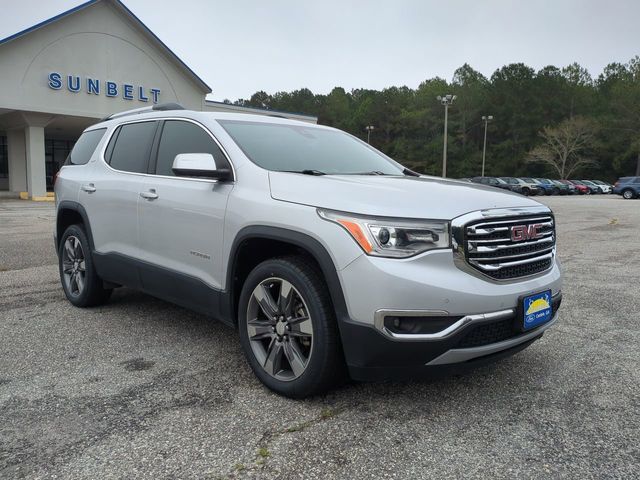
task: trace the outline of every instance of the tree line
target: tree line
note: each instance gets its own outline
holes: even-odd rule
[[[315,94],[308,89],[270,94],[260,91],[245,99],[239,99],[233,104],[291,112],[301,112],[317,116],[320,124],[334,126],[366,140],[366,126],[373,125],[371,144],[408,167],[420,172],[435,175],[441,175],[444,113],[442,104],[435,99],[439,95],[452,94],[458,96],[449,110],[448,177],[480,176],[484,129],[483,115],[493,115],[487,134],[486,175],[511,176],[594,178],[612,181],[619,176],[639,174],[640,164],[640,57],[636,56],[627,63],[610,63],[596,79],[584,68],[576,63],[560,68],[550,65],[537,71],[522,63],[509,64],[497,70],[488,78],[466,64],[456,70],[450,82],[438,77],[426,80],[415,89],[395,86],[381,90],[357,89],[349,91],[337,86],[328,94]]]

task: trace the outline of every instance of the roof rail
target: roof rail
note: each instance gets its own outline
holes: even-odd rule
[[[100,121],[100,122],[131,115],[135,115],[154,111],[158,111],[184,110],[183,106],[177,103],[162,103],[160,104],[156,104],[152,106],[133,109],[115,113],[107,116]]]

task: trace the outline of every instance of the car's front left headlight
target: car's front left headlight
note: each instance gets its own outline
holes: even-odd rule
[[[317,209],[321,218],[338,224],[344,228],[368,255],[383,257],[400,258],[410,257],[434,249],[451,248],[449,222],[441,220],[426,220],[378,217],[372,217],[322,209]]]

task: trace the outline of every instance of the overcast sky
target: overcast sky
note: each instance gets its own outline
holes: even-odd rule
[[[187,0],[160,2],[153,0],[124,0],[125,4],[162,40],[213,89],[213,100],[247,98],[259,89],[272,93],[306,87],[317,93],[328,93],[334,86],[381,89],[391,85],[416,87],[425,79],[437,76],[450,80],[455,69],[466,62],[487,76],[502,65],[513,62],[523,62],[537,69],[550,64],[561,66],[577,61],[596,77],[605,65],[613,61],[626,62],[640,52],[640,0],[390,0],[384,1],[338,0]],[[0,23],[0,38],[7,36],[82,3],[76,0],[1,0],[4,21]]]

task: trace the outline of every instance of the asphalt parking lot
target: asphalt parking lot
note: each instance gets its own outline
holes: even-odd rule
[[[558,324],[526,350],[510,358],[461,376],[422,382],[371,384],[350,384],[321,397],[303,401],[287,400],[269,392],[255,379],[244,360],[235,331],[205,317],[126,289],[117,290],[108,306],[86,310],[75,309],[66,301],[59,283],[52,237],[54,205],[14,201],[0,201],[0,478],[400,478],[639,478],[640,472],[640,200],[626,201],[616,196],[542,198],[557,213],[559,254],[565,270],[564,300]]]

